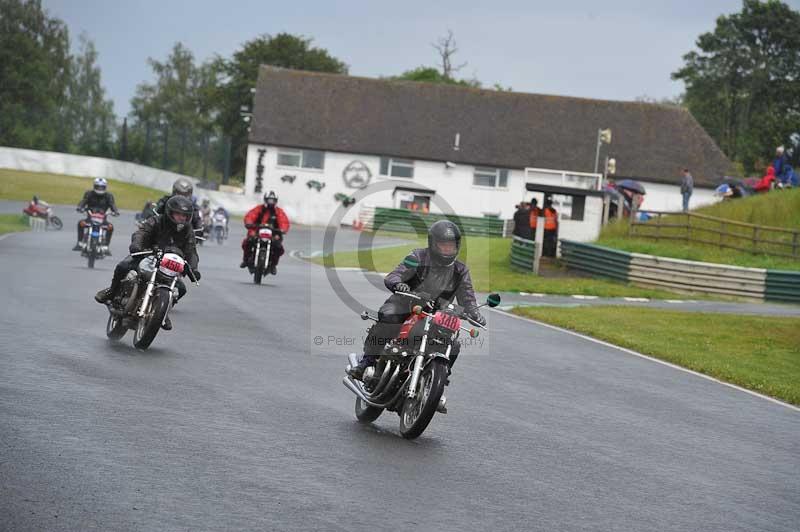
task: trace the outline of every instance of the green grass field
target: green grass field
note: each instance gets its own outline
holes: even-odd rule
[[[480,291],[518,291],[570,295],[576,294],[606,297],[625,297],[674,298],[676,294],[661,290],[636,287],[612,281],[574,276],[564,270],[556,269],[553,277],[536,276],[515,271],[510,266],[510,239],[479,237],[470,236],[465,238],[460,258],[469,266],[475,288]],[[425,247],[428,243],[421,238],[412,243],[402,246],[350,252],[340,252],[328,257],[320,257],[311,259],[318,264],[339,267],[360,267],[371,271],[386,272],[391,271],[415,247]],[[381,236],[398,236],[414,240],[414,235],[377,232]]]
[[[4,169],[0,169],[0,199],[7,200],[29,201],[35,195],[52,204],[77,205],[85,191],[91,189],[93,179],[89,178]],[[140,210],[147,200],[156,200],[165,193],[158,190],[113,180],[109,180],[109,189],[114,195],[118,208],[125,209]]]
[[[782,400],[800,406],[800,318],[781,318],[709,313],[686,312],[636,307],[591,307],[569,308],[519,307],[514,309],[514,313],[592,336],[696,371]]]
[[[626,220],[607,225],[603,230],[597,244],[627,251],[683,259],[751,267],[790,270],[800,270],[800,260],[770,256],[720,248],[716,246],[672,240],[668,241],[627,236],[629,227]],[[783,190],[720,203],[698,209],[692,212],[746,223],[800,230],[800,189]],[[685,229],[673,228],[664,228],[661,234],[675,236],[682,236],[686,234]],[[747,237],[752,236],[752,230],[728,226],[726,230]],[[720,224],[692,219],[692,225],[718,229]],[[717,240],[719,236],[705,232],[694,232],[705,239]],[[730,238],[726,240],[729,244],[742,246],[742,240]],[[775,246],[775,249],[785,252],[792,251],[788,248]],[[674,222],[685,223],[685,217],[680,217]],[[779,237],[791,242],[791,236]],[[778,239],[778,235],[772,234],[768,237]]]
[[[0,214],[0,234],[3,234],[13,232],[25,231],[29,230],[29,224],[26,216],[21,214]]]

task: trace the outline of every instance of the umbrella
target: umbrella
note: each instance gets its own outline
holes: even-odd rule
[[[616,187],[619,189],[624,189],[629,190],[635,193],[645,195],[643,194],[647,194],[643,185],[637,181],[629,179],[625,179],[616,183]]]
[[[733,194],[733,192],[731,188],[731,186],[726,183],[719,186],[715,189],[715,195],[722,196],[729,196]]]

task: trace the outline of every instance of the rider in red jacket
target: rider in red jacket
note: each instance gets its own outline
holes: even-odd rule
[[[263,204],[256,206],[247,213],[244,218],[244,224],[248,231],[247,236],[242,242],[243,258],[240,268],[245,268],[252,265],[254,245],[258,225],[268,225],[274,230],[268,274],[276,274],[276,267],[280,257],[285,252],[282,243],[284,235],[290,230],[290,222],[283,209],[277,206],[278,199],[273,190],[263,196]]]

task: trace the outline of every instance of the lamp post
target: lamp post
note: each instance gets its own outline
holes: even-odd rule
[[[597,141],[596,156],[594,164],[594,173],[596,174],[598,172],[600,149],[602,144],[610,144],[612,135],[611,129],[598,129]]]

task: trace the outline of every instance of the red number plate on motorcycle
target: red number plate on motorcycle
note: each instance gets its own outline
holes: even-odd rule
[[[94,213],[90,215],[91,219],[97,222],[104,222],[105,220],[105,215],[103,214],[98,213]]]
[[[164,255],[161,261],[160,266],[161,271],[165,273],[174,272],[175,274],[182,273],[184,269],[184,261],[180,256],[168,253]]]
[[[441,312],[436,312],[434,316],[434,323],[444,328],[454,331],[458,331],[460,327],[460,319],[455,316]]]
[[[259,230],[259,237],[262,239],[271,239],[272,237],[272,229],[263,228]]]

